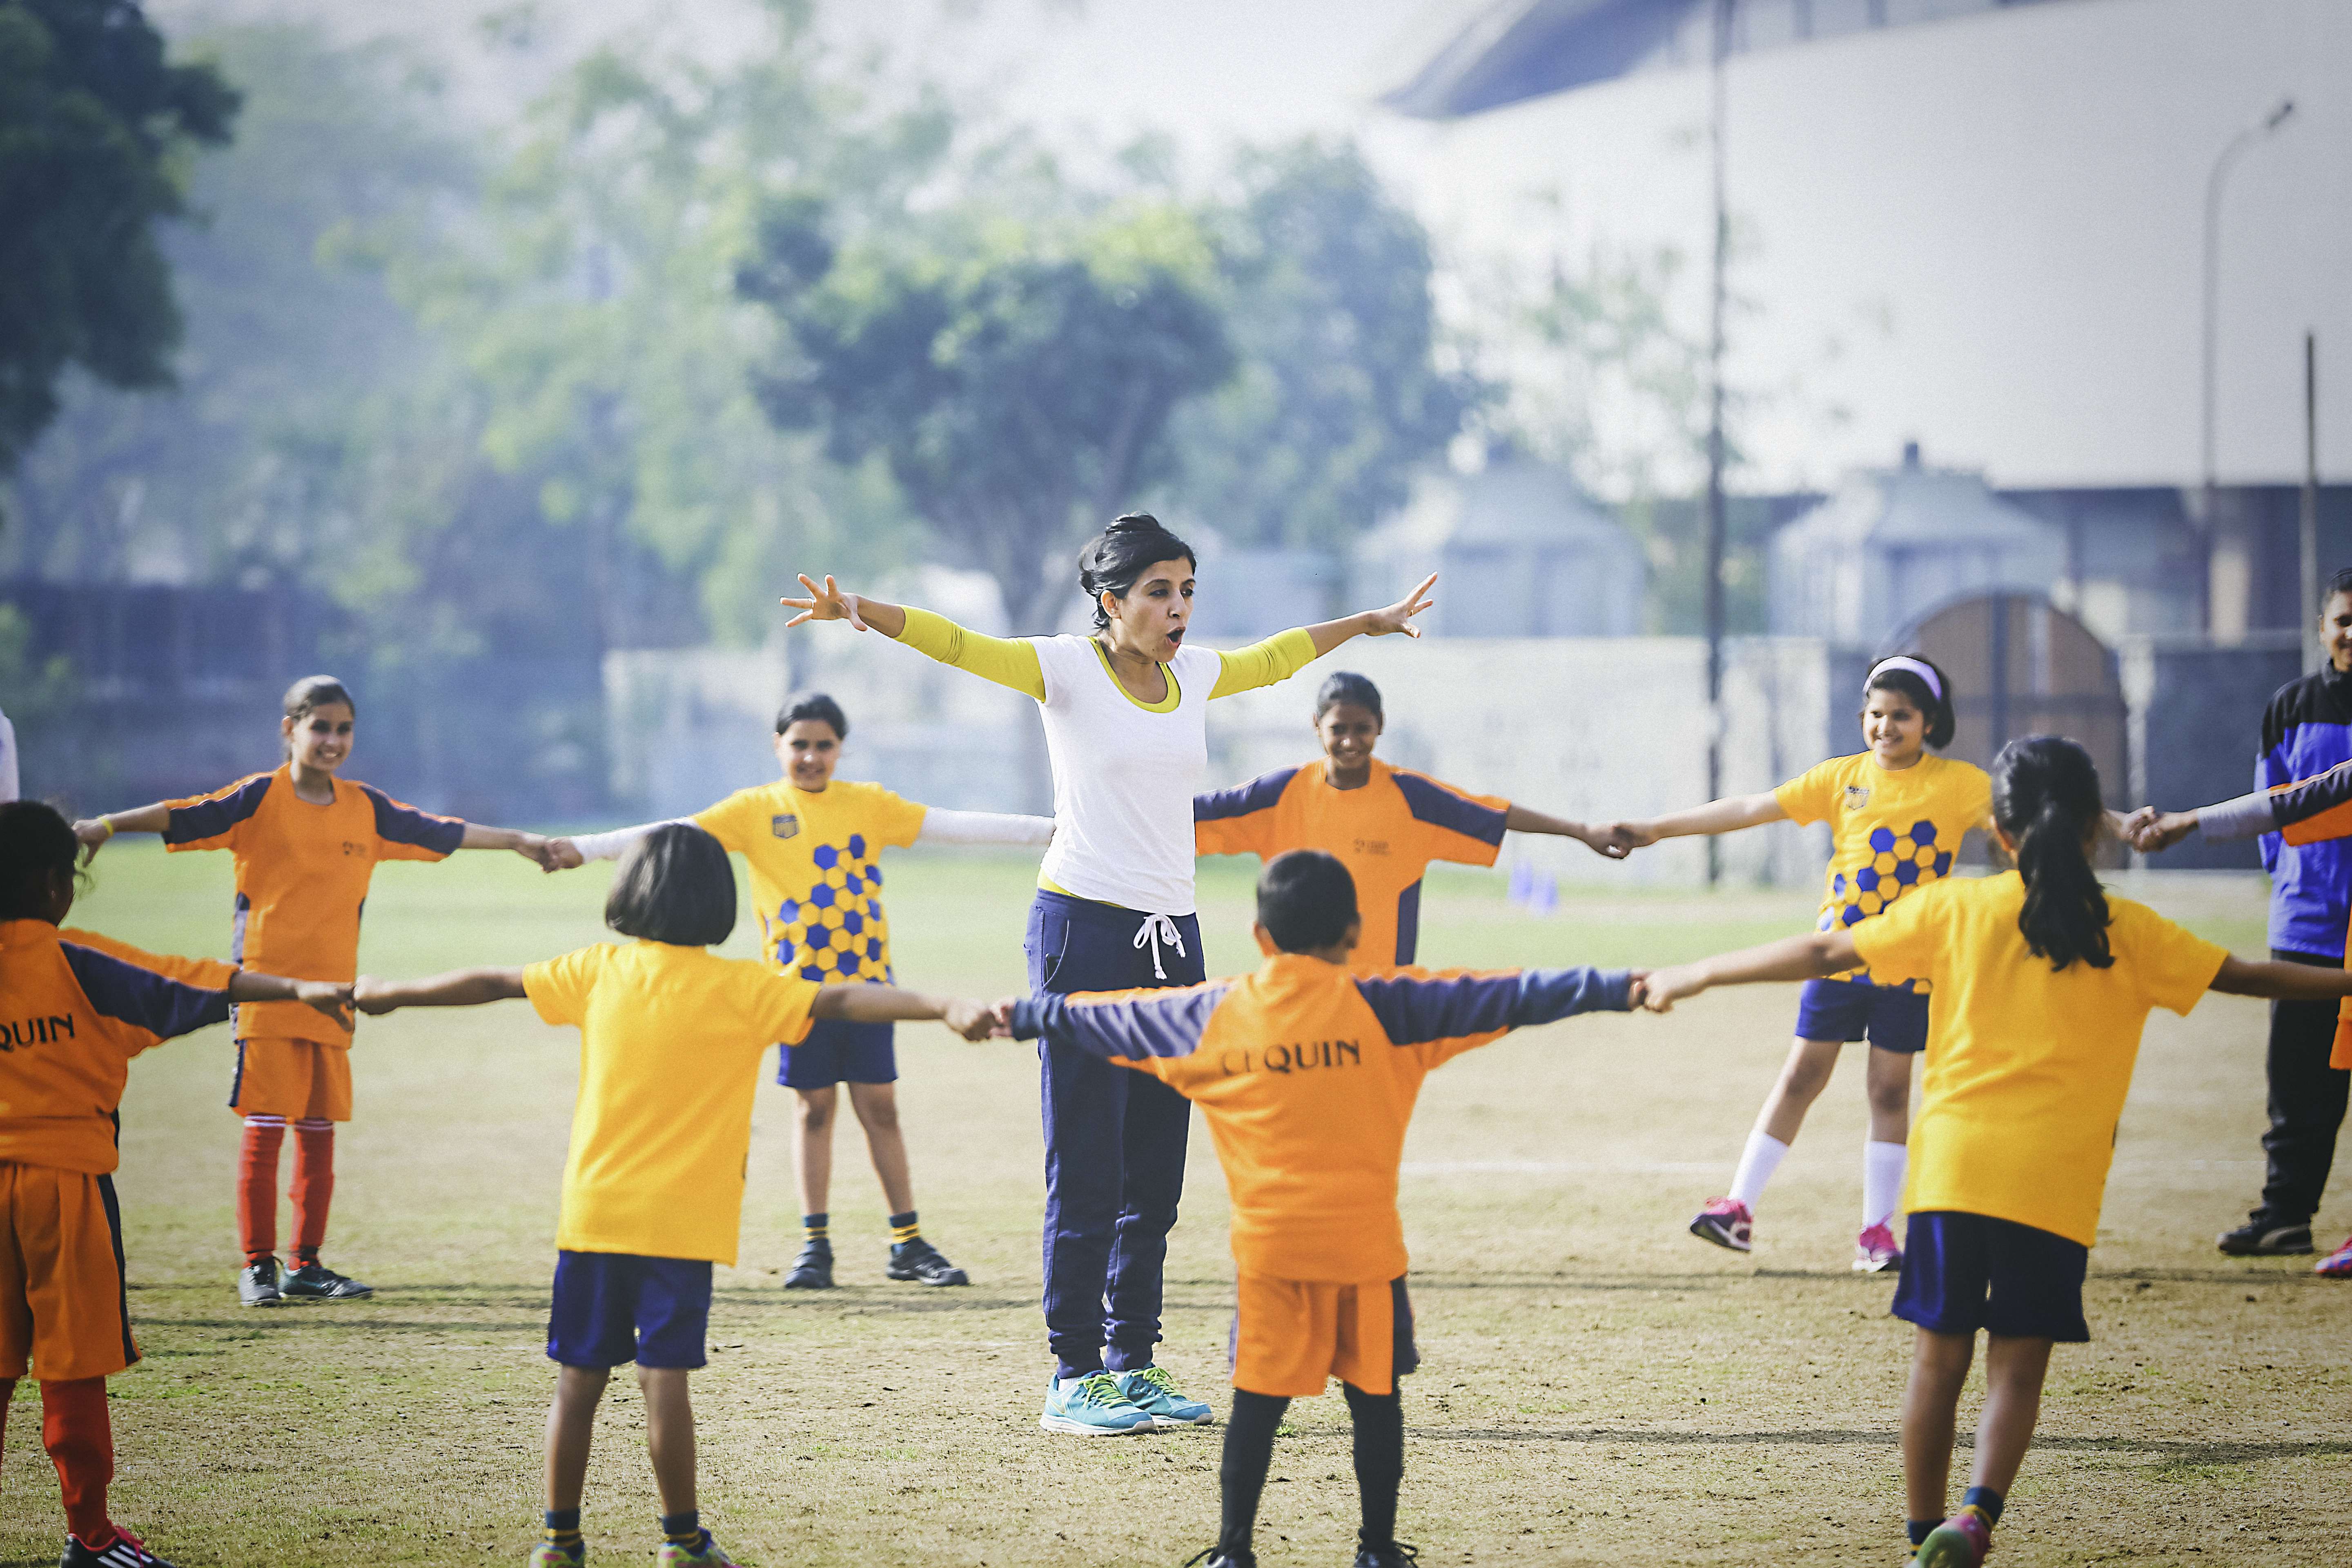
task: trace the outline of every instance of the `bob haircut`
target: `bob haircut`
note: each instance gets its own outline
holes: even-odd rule
[[[737,911],[736,884],[728,854],[709,833],[690,824],[665,823],[635,842],[623,855],[605,903],[605,924],[619,934],[673,945],[705,947],[723,942],[732,931]]]
[[[1123,600],[1148,568],[1161,562],[1181,558],[1197,572],[1197,557],[1191,546],[1164,528],[1151,513],[1123,514],[1082,549],[1077,560],[1080,584],[1092,605],[1095,630],[1108,629],[1110,618],[1101,606],[1100,596],[1105,591]]]
[[[80,878],[77,866],[79,847],[70,825],[55,807],[39,801],[16,801],[0,804],[0,921],[47,918],[48,891],[54,877]]]
[[[1315,717],[1318,721],[1334,706],[1348,704],[1364,708],[1384,724],[1384,714],[1381,694],[1376,685],[1364,676],[1352,671],[1338,671],[1328,677],[1319,689],[1315,705]]]
[[[1358,915],[1356,890],[1351,875],[1339,858],[1320,850],[1298,849],[1280,854],[1265,865],[1256,886],[1257,920],[1264,924],[1278,948],[1286,952],[1310,952],[1339,942]]]
[[[814,692],[789,699],[778,713],[774,725],[775,733],[782,735],[796,721],[819,721],[828,724],[834,731],[837,742],[845,742],[850,730],[845,714],[835,700],[826,693]]]
[[[1939,752],[1950,743],[1954,736],[1956,724],[1950,679],[1939,667],[1916,652],[1892,656],[1917,663],[1934,673],[1934,688],[1917,673],[1908,668],[1883,668],[1887,660],[1878,660],[1866,679],[1863,695],[1865,705],[1871,690],[1883,689],[1903,696],[1916,706],[1926,719],[1925,744]]]

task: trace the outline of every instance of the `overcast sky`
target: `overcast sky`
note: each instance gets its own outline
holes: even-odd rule
[[[2352,472],[2352,0],[2074,0],[1790,49],[1737,61],[1730,86],[1731,202],[1751,244],[1733,279],[1749,307],[1733,342],[1731,377],[1765,398],[1746,436],[1748,489],[1827,483],[1849,465],[1890,461],[1904,438],[2009,485],[2193,481],[2198,469],[2200,204],[2208,169],[2228,137],[2289,95],[2297,115],[2237,166],[2224,205],[2219,458],[2224,479],[2294,479],[2302,470],[2301,342],[2306,327],[2320,333],[2323,468],[2334,479]],[[1231,142],[1318,132],[1358,134],[1456,260],[1507,249],[1675,244],[1696,257],[1706,239],[1702,76],[1655,75],[1435,127],[1398,120],[1373,101],[1478,0],[994,0],[971,23],[941,25],[940,0],[864,0],[848,16],[1074,145],[1102,145],[1148,129],[1168,132],[1204,162]],[[540,7],[552,32],[574,40],[656,16],[719,50],[745,36],[737,0],[567,0]],[[234,10],[314,15],[341,26],[412,26],[446,50],[470,49],[482,0],[410,0],[397,10],[331,0],[231,0]],[[1531,223],[1526,192],[1559,192],[1567,220]],[[1677,308],[1695,327],[1704,317],[1696,268]],[[197,10],[197,0],[153,0],[167,23]]]

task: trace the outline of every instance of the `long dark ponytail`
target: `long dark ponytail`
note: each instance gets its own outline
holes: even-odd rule
[[[1998,756],[1991,773],[1994,820],[2013,844],[2026,893],[2018,921],[2030,952],[2063,971],[2078,958],[2099,970],[2113,964],[2107,932],[2109,912],[2104,892],[2087,856],[2084,840],[2105,813],[2096,769],[2086,751],[2075,742],[2049,734],[2010,741]]]

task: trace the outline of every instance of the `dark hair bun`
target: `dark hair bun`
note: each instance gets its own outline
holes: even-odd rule
[[[1119,515],[1105,531],[1106,537],[1138,532],[1165,533],[1169,531],[1152,514],[1139,512]]]
[[[1079,585],[1094,603],[1094,625],[1097,631],[1109,626],[1109,617],[1103,609],[1098,596],[1107,592],[1122,600],[1150,565],[1181,557],[1197,571],[1197,558],[1190,546],[1161,525],[1150,513],[1122,514],[1081,549],[1077,559]]]

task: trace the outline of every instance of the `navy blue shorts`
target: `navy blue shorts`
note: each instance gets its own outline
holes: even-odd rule
[[[1817,979],[1807,982],[1801,989],[1796,1035],[1801,1039],[1853,1042],[1866,1038],[1875,1047],[1906,1054],[1922,1052],[1927,1041],[1929,998],[1903,987],[1876,985],[1868,982]]]
[[[777,1082],[798,1090],[827,1088],[843,1081],[856,1083],[889,1083],[898,1079],[892,1023],[861,1023],[840,1019],[815,1020],[803,1043],[781,1049]]]
[[[546,1354],[565,1366],[601,1370],[634,1362],[644,1367],[699,1368],[706,1364],[706,1331],[712,1288],[710,1261],[620,1254],[559,1250]]]
[[[1893,1315],[1936,1333],[1972,1334],[1979,1330],[2004,1337],[2044,1338],[2062,1342],[2085,1342],[2090,1338],[2081,1300],[2089,1251],[2084,1245],[2036,1227],[1970,1212],[1917,1212],[1909,1216]]]

